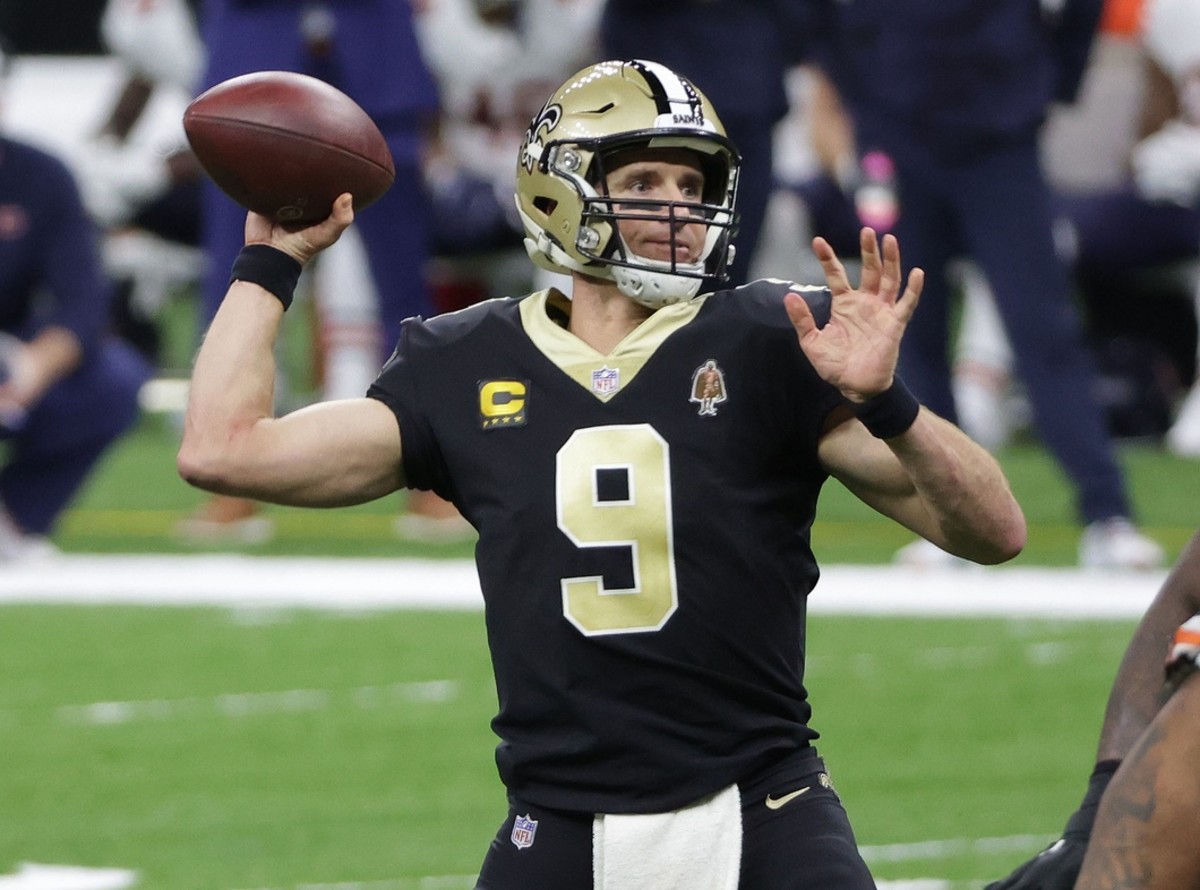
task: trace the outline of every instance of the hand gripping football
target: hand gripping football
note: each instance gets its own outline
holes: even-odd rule
[[[184,111],[183,127],[195,156],[213,181],[238,204],[283,223],[309,224],[327,217],[338,194],[351,192],[356,211],[379,199],[394,182],[395,168],[386,141],[367,113],[344,93],[319,79],[292,72],[264,71],[239,76],[217,84],[194,99]]]

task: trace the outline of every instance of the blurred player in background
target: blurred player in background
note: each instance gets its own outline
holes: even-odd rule
[[[442,105],[438,138],[425,169],[432,200],[435,305],[438,311],[457,309],[484,298],[527,291],[531,285],[529,265],[522,244],[521,223],[512,199],[515,177],[512,161],[528,123],[550,91],[565,77],[595,59],[598,19],[605,0],[424,0],[417,7],[417,31],[424,54],[438,84]]]
[[[199,200],[203,174],[187,146],[181,123],[182,111],[198,86],[206,58],[193,15],[185,0],[109,0],[101,16],[101,36],[104,46],[121,64],[123,79],[95,135],[82,145],[77,161],[85,206],[104,230],[103,252],[106,268],[115,283],[114,318],[118,332],[157,365],[161,359],[158,314],[176,290],[197,283],[202,271]],[[155,103],[172,113],[150,110]]]
[[[739,186],[740,224],[734,239],[737,255],[730,271],[730,284],[745,283],[758,246],[775,182],[774,129],[789,111],[789,99],[785,82],[788,69],[798,60],[791,54],[798,41],[792,39],[798,19],[793,18],[805,4],[805,0],[657,0],[607,0],[601,25],[601,45],[607,58],[654,58],[693,80],[722,109],[725,126],[746,162]]]
[[[988,890],[1097,890],[1120,887],[1129,890],[1180,890],[1200,886],[1200,681],[1193,676],[1200,665],[1200,536],[1197,532],[1186,547],[1138,625],[1124,655],[1109,696],[1097,750],[1097,760],[1081,807],[1068,821],[1062,837],[1004,879],[988,885]]]
[[[1163,548],[1136,528],[1124,474],[1093,390],[1096,374],[1073,299],[1069,271],[1057,251],[1053,236],[1052,197],[1043,173],[1039,137],[1047,108],[1054,102],[1071,102],[1077,93],[1103,0],[1074,0],[1053,4],[950,0],[933,4],[917,0],[821,0],[811,47],[814,59],[832,79],[852,120],[863,176],[891,195],[893,228],[914,260],[930,272],[925,311],[914,322],[901,355],[901,366],[919,397],[941,416],[956,418],[949,357],[956,303],[949,276],[956,262],[968,257],[986,278],[1011,341],[1039,435],[1074,489],[1075,511],[1083,528],[1079,541],[1079,564],[1095,568],[1153,568],[1162,564]],[[897,561],[915,566],[952,565],[955,560],[919,539],[898,552]]]
[[[439,114],[439,97],[418,45],[410,0],[204,0],[201,9],[201,31],[209,60],[202,87],[256,70],[291,70],[320,78],[347,93],[372,117],[386,138],[396,166],[396,181],[387,193],[358,218],[355,227],[370,268],[365,279],[353,258],[340,264],[339,280],[328,285],[339,294],[323,311],[328,345],[361,350],[358,357],[343,360],[357,368],[378,364],[398,339],[402,319],[432,310],[425,278],[429,252],[430,208],[422,176],[422,157],[429,129]],[[203,245],[210,265],[202,286],[203,316],[211,319],[225,291],[228,267],[243,242],[244,211],[208,182],[202,197]],[[199,539],[262,539],[270,528],[251,500],[219,497],[208,501],[180,530]],[[408,512],[417,520],[406,527],[425,538],[461,537],[471,532],[452,506],[427,493],[412,493]]]
[[[1147,49],[1162,75],[1173,86],[1173,113],[1162,127],[1139,143],[1132,154],[1134,177],[1140,192],[1150,199],[1200,211],[1200,0],[1148,0],[1145,16],[1145,38]],[[1199,377],[1191,386],[1166,437],[1167,446],[1177,454],[1200,458],[1200,381]],[[1200,321],[1200,282],[1198,278],[1195,298],[1196,318]]]
[[[919,406],[894,374],[901,337],[918,301],[922,275],[915,269],[904,288],[897,241],[862,231],[862,283],[855,289],[828,243],[814,243],[830,289],[763,280],[739,289],[722,289],[741,159],[698,87],[654,62],[608,62],[587,67],[554,92],[530,124],[518,153],[517,194],[530,256],[537,265],[571,277],[571,295],[548,289],[405,324],[397,349],[365,399],[321,403],[276,419],[272,414],[273,347],[299,270],[353,219],[349,194],[320,225],[290,233],[251,213],[232,283],[198,354],[178,469],[188,481],[205,489],[301,506],[344,505],[378,498],[405,486],[433,489],[452,499],[480,533],[476,554],[499,698],[497,761],[511,810],[484,859],[478,889],[726,890],[741,887],[874,890],[844,810],[815,747],[804,680],[806,599],[819,575],[809,541],[820,489],[831,474],[876,509],[966,558],[990,564],[1012,558],[1025,544],[1025,521],[995,460],[956,428]],[[697,373],[713,381],[711,395],[694,402]]]
[[[38,148],[0,136],[0,447],[0,562],[47,555],[55,551],[49,540],[56,523],[103,453],[138,418],[138,391],[152,370],[135,350],[108,334],[111,290],[101,268],[96,229],[83,208],[74,179],[63,163]],[[8,59],[0,49],[0,95],[8,69]]]
[[[1071,262],[1077,294],[1088,315],[1089,334],[1107,380],[1099,388],[1110,426],[1117,435],[1145,438],[1166,435],[1166,445],[1181,455],[1200,453],[1200,395],[1177,409],[1178,388],[1188,389],[1195,368],[1194,320],[1200,313],[1193,304],[1200,244],[1200,201],[1194,199],[1200,172],[1194,133],[1199,132],[1181,105],[1190,70],[1200,70],[1200,45],[1194,0],[1109,0],[1077,104],[1053,111],[1043,141],[1049,177],[1055,188],[1056,235],[1060,250]],[[1028,406],[1012,377],[1012,351],[984,279],[974,275],[966,285],[955,365],[955,397],[964,429],[992,449],[1003,445],[1028,419]],[[1131,316],[1132,303],[1144,308]]]

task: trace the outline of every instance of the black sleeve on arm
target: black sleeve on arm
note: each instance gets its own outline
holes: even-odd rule
[[[421,396],[420,382],[421,349],[414,347],[413,341],[420,339],[418,330],[425,323],[417,317],[404,321],[396,349],[368,390],[367,396],[383,402],[395,415],[400,429],[404,469],[407,487],[437,490],[444,475],[436,438]]]

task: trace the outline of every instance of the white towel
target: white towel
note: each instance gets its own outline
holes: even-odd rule
[[[684,808],[667,813],[639,815],[597,815],[593,827],[594,890],[737,890],[740,868],[742,837],[740,793],[735,785],[725,789]]]

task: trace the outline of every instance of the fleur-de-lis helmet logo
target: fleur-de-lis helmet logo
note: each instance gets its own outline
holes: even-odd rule
[[[563,110],[561,105],[547,103],[533,119],[526,131],[521,150],[521,161],[527,172],[532,173],[535,167],[541,159],[544,151],[544,145],[541,140],[543,131],[547,135],[557,127],[562,117]]]

